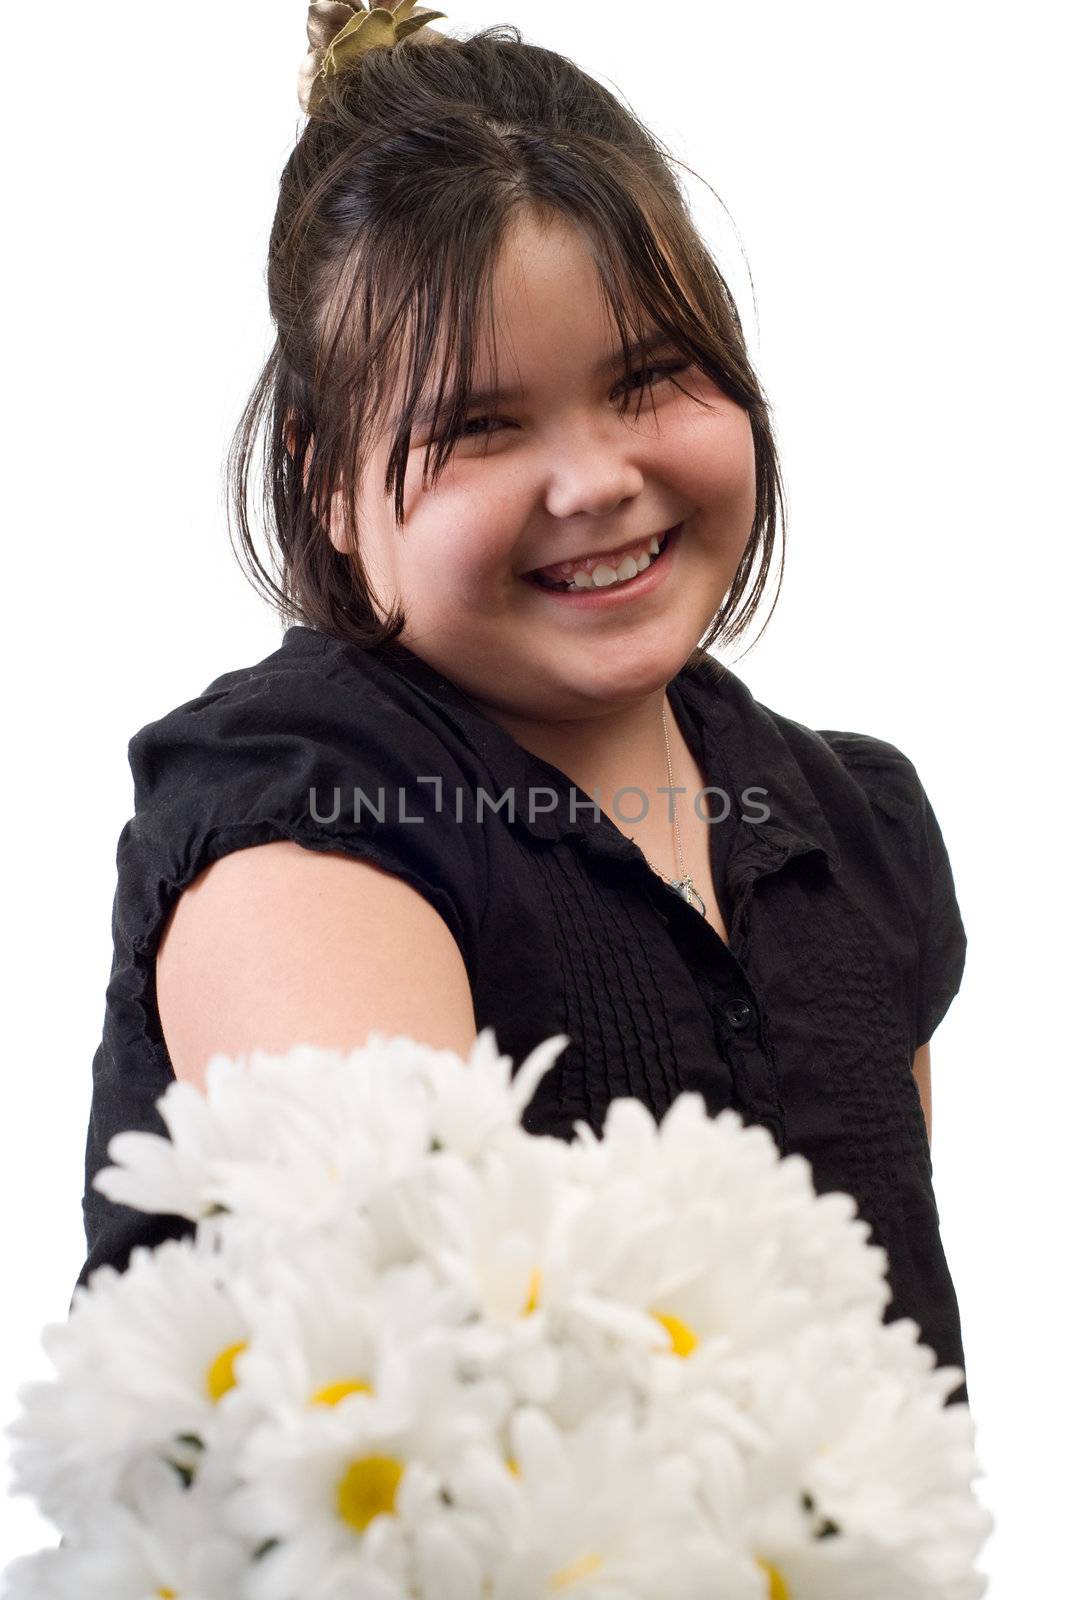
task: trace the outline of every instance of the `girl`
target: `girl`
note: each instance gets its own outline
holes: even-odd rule
[[[266,660],[225,673],[130,741],[136,812],[119,839],[113,963],[87,1139],[83,1283],[105,1261],[123,1270],[131,1249],[190,1229],[111,1204],[90,1185],[119,1129],[165,1130],[154,1105],[175,1075],[199,1084],[210,1055],[309,1043],[352,1049],[374,1028],[465,1052],[486,1025],[516,1063],[551,1032],[571,1040],[525,1115],[529,1131],[571,1139],[577,1119],[599,1129],[614,1096],[639,1096],[659,1118],[681,1091],[700,1092],[713,1115],[728,1105],[812,1164],[816,1188],[848,1191],[888,1257],[889,1319],[912,1317],[940,1364],[964,1365],[957,1301],[941,1244],[928,1143],[929,1040],[961,983],[966,944],[942,833],[910,759],[880,737],[806,727],[763,706],[708,650],[743,633],[768,583],[784,505],[770,419],[729,290],[691,221],[665,151],[613,95],[565,59],[502,27],[454,40],[403,3],[390,26],[347,4],[313,4],[299,92],[310,118],[284,170],[267,269],[277,341],[242,419],[231,459],[242,558],[288,627]],[[250,462],[261,429],[274,561],[258,557],[249,526]]]

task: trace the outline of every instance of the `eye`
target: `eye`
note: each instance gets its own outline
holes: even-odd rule
[[[476,427],[484,423],[493,423],[499,420],[492,417],[477,417],[466,420],[455,433],[450,433],[445,436],[451,439],[465,439],[485,436],[480,432],[472,434],[466,432],[467,429]]]
[[[687,370],[690,363],[681,361],[679,362],[645,366],[631,373],[623,381],[626,386],[631,385],[635,380],[642,379],[638,390],[626,388],[626,402],[631,393],[639,393],[641,397],[644,389],[648,387],[649,380],[653,375],[658,375],[658,381],[663,381],[668,377]]]
[[[432,445],[441,442],[453,444],[476,438],[487,438],[491,437],[490,433],[477,432],[471,433],[466,430],[476,428],[485,423],[493,423],[499,420],[491,417],[475,417],[466,420],[456,429],[452,431],[447,431],[433,439],[429,440],[427,445],[419,448],[428,448]]]
[[[653,376],[659,381],[688,369],[689,362],[678,362],[642,367],[629,374],[623,382],[628,387],[639,379],[643,380],[638,391],[641,395]],[[501,424],[503,419],[487,416],[479,416],[465,420],[458,429],[440,436],[443,441],[454,442],[477,438],[490,438],[492,433],[483,430],[485,424]],[[637,390],[626,387],[626,399]],[[470,433],[468,429],[476,429],[479,431]]]
[[[685,370],[688,364],[684,362],[677,362],[658,365],[653,365],[638,369],[629,375],[624,381],[630,383],[637,378],[647,379],[652,374],[670,375]]]

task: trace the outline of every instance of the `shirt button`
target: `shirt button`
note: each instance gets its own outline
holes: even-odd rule
[[[752,1008],[746,1000],[737,998],[729,1001],[725,1007],[725,1014],[732,1027],[739,1029],[746,1027],[752,1018]]]

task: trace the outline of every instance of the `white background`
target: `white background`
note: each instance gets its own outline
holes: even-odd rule
[[[772,622],[754,651],[723,655],[763,703],[811,726],[865,731],[895,742],[915,761],[945,833],[970,944],[963,987],[933,1042],[934,1166],[943,1237],[960,1298],[984,1498],[998,1519],[984,1562],[995,1600],[1049,1592],[1066,1563],[1067,1322],[1058,1309],[1067,1269],[1066,838],[1067,257],[1058,7],[908,0],[895,8],[823,1],[649,6],[468,0],[438,26],[459,35],[504,20],[610,83],[724,201],[730,222],[698,180],[687,183],[703,228],[721,252],[775,416],[789,497],[788,569]],[[242,577],[227,541],[220,490],[224,448],[271,340],[262,273],[279,172],[302,122],[294,82],[305,47],[305,6],[290,0],[225,5],[202,3],[60,18],[16,12],[4,109],[6,428],[5,829],[11,1023],[0,1130],[7,1277],[0,1411],[10,1419],[19,1382],[48,1375],[39,1328],[64,1317],[84,1253],[80,1207],[90,1068],[104,1013],[117,837],[133,806],[126,742],[141,725],[276,647],[281,627]],[[0,1562],[57,1538],[24,1497],[4,1501]]]

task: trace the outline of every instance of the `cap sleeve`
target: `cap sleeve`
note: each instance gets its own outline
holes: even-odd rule
[[[84,1217],[89,1255],[78,1282],[104,1260],[125,1268],[131,1246],[177,1232],[177,1226],[112,1204],[90,1183],[97,1169],[108,1164],[107,1145],[123,1128],[167,1133],[154,1104],[174,1079],[156,1006],[155,957],[165,924],[181,893],[210,863],[235,850],[287,838],[307,848],[369,860],[409,883],[439,912],[460,949],[473,988],[487,869],[472,811],[466,783],[447,746],[408,702],[369,677],[342,671],[327,658],[307,657],[294,664],[224,674],[200,695],[140,729],[129,741],[128,756],[134,783],[134,814],[119,835],[112,919],[113,949],[102,1040],[94,1058],[92,1096],[86,1147]]]
[[[961,986],[968,946],[948,852],[934,809],[912,761],[893,744],[868,735],[824,730],[822,734],[865,790],[888,847],[916,931],[917,953],[912,1052],[928,1043]]]
[[[210,863],[236,849],[286,837],[308,848],[367,858],[410,883],[434,906],[450,929],[468,965],[475,960],[483,859],[472,847],[472,829],[457,819],[454,794],[465,787],[463,777],[434,731],[372,682],[298,667],[210,689],[135,733],[127,749],[134,785],[135,814],[122,833],[117,856],[121,905],[134,944],[148,951],[178,894]]]

